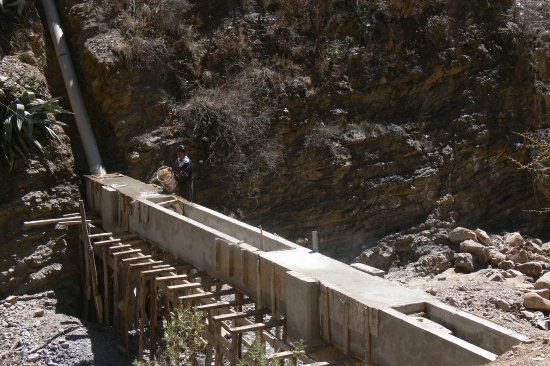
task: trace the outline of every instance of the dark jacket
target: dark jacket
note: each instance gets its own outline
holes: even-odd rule
[[[186,155],[181,161],[178,159],[174,162],[173,169],[174,172],[181,172],[186,174],[186,176],[180,176],[176,174],[175,177],[178,182],[183,182],[192,181],[192,163],[188,156]]]

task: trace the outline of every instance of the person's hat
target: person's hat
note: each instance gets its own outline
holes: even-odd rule
[[[178,152],[186,152],[186,148],[185,145],[179,145],[177,149]]]

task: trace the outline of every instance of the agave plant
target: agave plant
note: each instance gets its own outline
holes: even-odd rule
[[[26,90],[19,96],[17,96],[14,88],[6,84],[7,78],[0,76],[0,112],[1,134],[0,145],[3,157],[8,163],[11,169],[13,165],[15,151],[25,158],[25,153],[30,152],[30,147],[34,146],[42,152],[44,152],[44,148],[34,135],[36,129],[40,129],[44,131],[53,139],[61,143],[60,139],[52,127],[56,125],[65,126],[65,124],[53,118],[55,114],[66,114],[71,112],[61,108],[57,103],[59,98],[45,99],[39,98],[32,90]]]
[[[0,0],[0,9],[4,12],[6,12],[8,8],[16,7],[18,16],[21,16],[23,12],[25,6],[26,0]]]

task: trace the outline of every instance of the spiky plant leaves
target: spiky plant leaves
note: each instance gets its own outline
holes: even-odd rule
[[[34,133],[36,128],[44,130],[50,138],[60,143],[62,141],[52,127],[56,125],[63,126],[67,125],[51,117],[56,114],[67,114],[71,112],[62,108],[57,105],[59,98],[45,99],[39,98],[33,90],[26,90],[18,97],[14,91],[14,88],[6,84],[7,78],[1,76],[0,81],[0,121],[2,121],[2,137],[0,140],[0,145],[4,159],[7,161],[10,168],[13,166],[14,158],[14,150],[25,158],[25,154],[30,151],[29,146],[33,146],[42,152],[45,152],[44,146],[39,142]]]

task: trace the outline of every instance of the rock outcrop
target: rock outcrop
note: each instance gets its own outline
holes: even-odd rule
[[[74,170],[74,161],[68,136],[59,128],[56,132],[60,137],[62,142],[53,141],[36,132],[37,136],[44,148],[44,154],[34,150],[27,156],[27,160],[17,157],[12,170],[2,162],[0,177],[0,236],[2,240],[0,247],[0,299],[12,294],[20,294],[41,292],[47,290],[53,290],[63,295],[63,300],[59,303],[70,303],[77,300],[79,295],[79,279],[77,263],[76,231],[67,228],[50,226],[28,228],[23,226],[24,221],[36,220],[57,217],[64,213],[76,211],[80,195]],[[31,85],[46,96],[48,95],[48,85],[45,79],[47,58],[45,38],[46,35],[36,8],[29,1],[25,12],[26,24],[17,24],[8,17],[1,19],[0,27],[11,44],[1,43],[0,74],[20,89],[27,85]]]
[[[514,32],[513,2],[497,2],[481,8],[468,1],[424,1],[401,7],[382,7],[379,2],[334,2],[322,7],[313,2],[272,1],[268,3],[206,2],[149,1],[147,8],[108,0],[101,6],[86,1],[64,0],[59,2],[75,53],[93,119],[108,170],[119,170],[144,181],[163,163],[172,162],[176,145],[184,141],[195,164],[196,201],[292,239],[308,238],[313,228],[321,232],[321,251],[348,261],[377,244],[389,243],[388,234],[399,232],[402,237],[431,228],[446,229],[475,223],[489,230],[500,230],[514,224],[536,232],[542,228],[541,218],[527,211],[548,203],[543,196],[535,200],[530,174],[519,169],[510,158],[525,162],[529,152],[513,132],[542,127],[548,100],[543,87],[547,81],[545,57],[531,58],[530,38],[519,47],[507,37]],[[395,257],[405,261],[403,248],[397,248]]]

